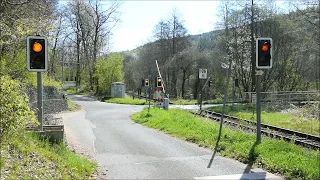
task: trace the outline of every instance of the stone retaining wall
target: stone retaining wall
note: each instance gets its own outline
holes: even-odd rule
[[[59,92],[56,88],[48,86],[44,86],[43,89],[43,103],[44,121],[44,125],[57,125],[62,124],[62,120],[58,118],[59,119],[55,118],[53,114],[59,113],[60,112],[65,111],[68,109],[67,102],[66,98],[65,98],[63,93]],[[26,87],[25,91],[27,95],[29,98],[29,105],[31,109],[31,110],[35,112],[35,115],[37,115],[37,110],[36,112],[37,106],[37,88],[28,86],[30,87]]]

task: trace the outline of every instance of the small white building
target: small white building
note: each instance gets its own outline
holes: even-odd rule
[[[125,98],[125,84],[121,82],[113,82],[111,85],[111,97],[114,98]]]

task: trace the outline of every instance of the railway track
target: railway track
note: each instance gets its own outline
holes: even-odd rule
[[[261,133],[269,137],[278,139],[282,139],[289,142],[309,148],[320,149],[320,137],[318,136],[313,135],[300,132],[287,129],[261,123]],[[232,116],[224,115],[224,123],[225,123],[230,125],[244,130],[256,132],[256,122],[238,118]],[[222,114],[210,111],[204,110],[199,113],[193,112],[195,114],[212,119],[219,122],[222,116]]]
[[[291,142],[295,144],[310,148],[316,149],[320,149],[320,137],[318,136],[313,135],[300,132],[279,127],[261,123],[261,133],[266,136],[277,139],[282,139],[288,142]],[[247,131],[256,132],[256,122],[231,116],[225,115],[224,116],[224,123]],[[195,113],[202,116],[207,117],[219,122],[222,116],[222,114],[206,110],[203,110],[199,113]],[[142,96],[139,97],[142,98],[146,98],[148,97]]]

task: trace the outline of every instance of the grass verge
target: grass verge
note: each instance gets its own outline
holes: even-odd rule
[[[75,103],[69,99],[67,99],[68,110],[71,111],[76,111],[81,109],[81,106]]]
[[[124,104],[139,105],[148,105],[149,102],[144,99],[133,99],[129,97],[125,97],[127,98],[111,98],[104,101],[105,102],[111,103]],[[153,105],[153,103],[151,100],[150,104]]]
[[[197,102],[197,100],[193,100],[181,99],[177,99],[175,100],[171,100],[169,101],[176,105],[195,105]]]
[[[219,145],[218,152],[222,155],[228,157],[233,158],[245,163],[253,162],[254,164],[267,170],[273,173],[280,173],[286,178],[319,179],[320,172],[319,165],[319,151],[310,150],[282,141],[263,138],[261,144],[255,145],[255,135],[238,131],[233,131],[227,128],[223,128],[221,139]],[[185,140],[190,141],[205,147],[214,148],[216,142],[219,129],[219,125],[218,123],[201,118],[195,117],[188,112],[177,109],[170,109],[166,111],[158,109],[151,109],[150,114],[147,113],[147,108],[142,111],[131,116],[135,122],[140,123],[149,127],[161,130],[169,134]]]
[[[92,92],[89,91],[81,90],[77,92],[76,91],[76,87],[67,87],[69,88],[65,89],[66,94],[71,94],[86,95],[92,95],[95,94],[91,91]]]
[[[286,113],[271,111],[262,111],[261,114],[261,119],[262,123],[263,123],[280,127],[298,131],[301,132],[307,133],[319,136],[320,132],[320,125],[318,120],[310,118],[305,118],[292,113]],[[250,105],[242,105],[226,106],[226,114],[244,119],[255,121],[256,119],[255,107],[249,104]],[[208,109],[216,112],[220,112],[222,111],[222,107],[210,107],[212,108],[208,108]]]
[[[5,138],[7,140],[1,141],[1,159],[0,163],[1,169],[1,177],[11,179],[90,179],[92,174],[96,172],[97,164],[86,159],[69,150],[67,146],[63,143],[51,144],[46,140],[40,139],[35,133],[27,132],[22,134]]]

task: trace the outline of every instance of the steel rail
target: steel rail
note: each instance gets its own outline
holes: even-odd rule
[[[282,139],[289,142],[293,142],[295,144],[311,148],[314,148],[319,149],[320,147],[320,137],[318,136],[313,135],[296,131],[278,127],[276,126],[265,124],[261,124],[262,130],[261,129],[262,134],[263,134],[269,137],[278,139]],[[255,132],[256,130],[256,122],[231,116],[225,115],[224,123],[244,129],[249,130]],[[205,110],[198,113],[192,112],[195,114],[215,120],[219,122],[222,115],[219,113]]]

